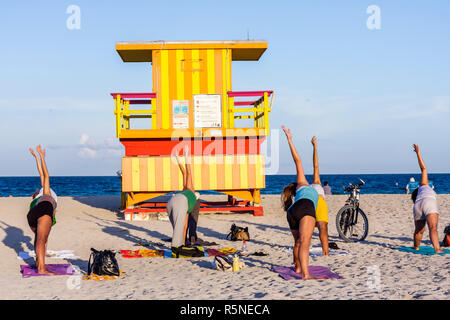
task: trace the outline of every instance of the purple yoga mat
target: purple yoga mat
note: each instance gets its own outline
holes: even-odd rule
[[[54,274],[41,274],[37,273],[37,270],[35,266],[26,265],[22,265],[20,266],[22,275],[23,277],[42,276],[64,275],[72,275],[76,272],[70,264],[46,264],[46,268],[50,271],[56,273]]]
[[[335,273],[331,272],[328,268],[321,266],[309,266],[309,271],[311,275],[312,276],[318,278],[325,276],[329,279],[342,279],[342,277]],[[302,277],[301,274],[299,274],[295,273],[294,268],[295,267],[274,266],[274,271],[278,273],[283,279],[287,280],[300,279],[301,281]]]

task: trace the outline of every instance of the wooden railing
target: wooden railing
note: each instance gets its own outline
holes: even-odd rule
[[[226,118],[223,128],[235,128],[235,120],[246,119],[254,119],[254,128],[264,129],[267,136],[269,133],[269,112],[271,111],[274,95],[273,91],[266,90],[264,91],[228,91],[227,96],[228,100],[222,104],[227,108]],[[130,129],[130,119],[137,118],[151,118],[151,129],[157,129],[156,97],[156,93],[111,93],[115,101],[115,106],[114,113],[116,117],[116,136],[120,138],[122,130],[126,130]],[[130,109],[136,105],[151,105],[151,109]],[[244,98],[247,100],[239,100]]]

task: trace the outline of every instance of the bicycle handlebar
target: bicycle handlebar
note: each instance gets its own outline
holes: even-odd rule
[[[356,184],[349,183],[350,185],[351,186],[346,188],[343,186],[345,192],[350,192],[354,190],[355,189],[361,189],[359,188],[363,185],[365,185],[365,181],[364,181],[361,179],[359,179],[361,182],[355,185]]]

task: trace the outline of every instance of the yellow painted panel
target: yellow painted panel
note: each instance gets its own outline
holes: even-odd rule
[[[224,185],[219,186],[221,190],[252,189],[260,189],[265,187],[264,166],[264,155],[215,155],[213,156],[193,156],[191,159],[192,163],[193,179],[195,189],[200,190],[206,189],[211,190],[218,190],[219,180],[224,181]],[[175,173],[170,157],[148,157],[144,159],[141,157],[126,157],[122,159],[123,192],[164,192],[181,190],[183,185],[181,172]],[[236,173],[236,169],[239,173],[239,181],[233,181],[233,172]],[[145,182],[141,185],[140,174],[147,176],[147,185]],[[224,161],[223,170],[218,172],[219,161]],[[147,161],[147,166],[140,166],[140,161]],[[256,161],[256,165],[249,165],[253,159]],[[161,165],[157,166],[155,161],[160,161]],[[204,177],[202,174],[202,168],[206,171]],[[177,182],[172,186],[172,178]],[[147,169],[149,172],[139,172]],[[183,156],[179,159],[184,162]],[[176,176],[170,176],[176,174]]]
[[[215,53],[213,49],[208,49],[207,52],[207,74],[208,90],[208,94],[215,94]]]
[[[171,161],[170,157],[164,157],[163,160],[163,190],[166,191],[170,191],[171,189]]]
[[[232,60],[232,54],[231,49],[227,50],[228,53],[226,63],[227,61],[226,71],[227,69],[227,81],[228,79],[227,86],[227,91],[231,91],[232,89],[232,84],[231,86],[232,80],[231,82],[232,78],[231,66]]]
[[[200,92],[200,72],[201,66],[200,59],[199,50],[192,50],[192,69],[193,67],[192,74],[192,93],[195,94],[199,94]]]
[[[263,155],[258,155],[256,158],[256,184],[257,188],[263,188],[264,186],[264,176],[265,172],[264,167],[264,160]]]
[[[184,96],[184,73],[181,66],[182,66],[182,61],[184,58],[184,51],[182,50],[176,50],[176,71],[177,91],[177,99],[182,101],[185,97]]]
[[[210,156],[212,157],[208,157],[210,174],[210,189],[215,190],[213,189],[217,189],[217,170],[216,159],[218,159],[214,156]]]
[[[161,72],[160,76],[161,80],[161,105],[162,127],[164,129],[170,129],[169,104],[169,71],[168,54],[168,50],[161,50]]]
[[[232,187],[232,173],[233,157],[230,155],[224,155],[224,159],[225,177],[225,189],[231,189]]]
[[[248,165],[247,167],[248,160],[248,156],[246,155],[237,155],[237,156],[239,160],[240,178],[240,187],[243,189],[247,189],[248,187]]]
[[[151,190],[155,190],[156,188],[156,183],[155,178],[156,180],[155,171],[155,158],[153,157],[148,157],[148,189]]]
[[[190,158],[193,163],[192,167],[193,173],[193,178],[194,188],[197,190],[202,190],[202,156],[194,156]]]
[[[140,185],[139,170],[140,172],[139,163],[139,158],[135,157],[133,157],[132,160],[132,170],[132,186],[133,190],[140,190]]]
[[[222,76],[222,95],[224,98],[222,102],[223,122],[223,127],[225,128],[229,128],[228,121],[228,104],[227,83],[226,60],[227,52],[229,52],[226,49],[222,50],[222,71],[223,69]]]

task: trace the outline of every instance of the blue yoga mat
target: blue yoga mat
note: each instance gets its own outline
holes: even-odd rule
[[[403,252],[407,252],[416,254],[427,255],[435,255],[435,254],[439,255],[450,254],[450,250],[441,248],[445,253],[435,253],[434,248],[429,246],[422,246],[418,249],[420,250],[415,250],[411,247],[397,247],[396,249]]]

